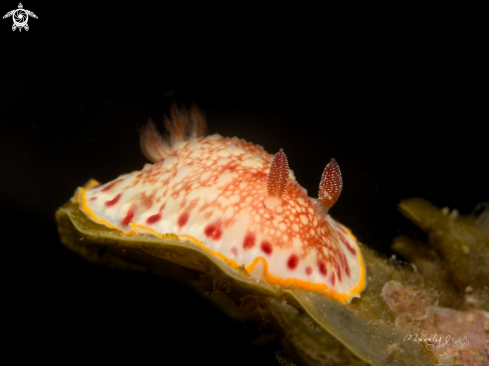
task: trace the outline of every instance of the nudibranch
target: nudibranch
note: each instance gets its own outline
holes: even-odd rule
[[[337,200],[342,188],[342,179],[338,165],[333,158],[327,165],[320,180],[318,200],[309,198],[305,190],[296,181],[282,149],[273,156],[267,153],[262,147],[237,138],[227,138],[217,135],[205,136],[206,124],[202,115],[194,105],[189,111],[172,106],[171,119],[165,118],[165,124],[169,134],[162,138],[151,121],[140,132],[142,152],[153,164],[146,164],[142,170],[123,175],[103,185],[93,180],[84,187],[78,188],[73,199],[91,220],[118,230],[127,235],[142,233],[159,236],[172,233],[190,245],[197,245],[207,252],[222,259],[230,266],[254,279],[264,281],[268,284],[315,292],[345,303],[360,295],[366,284],[365,265],[358,245],[351,231],[333,219],[327,212]]]

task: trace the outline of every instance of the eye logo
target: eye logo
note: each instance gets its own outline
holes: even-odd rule
[[[4,15],[3,18],[4,19],[8,17],[12,16],[14,24],[13,23],[12,30],[15,31],[18,27],[19,33],[23,27],[27,32],[29,29],[29,27],[27,23],[28,21],[29,16],[33,17],[37,19],[38,17],[32,12],[28,10],[24,9],[22,3],[19,3],[18,8],[11,11]]]

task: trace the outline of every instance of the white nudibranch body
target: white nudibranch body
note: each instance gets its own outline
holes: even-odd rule
[[[355,238],[350,231],[325,212],[336,200],[342,185],[338,167],[334,159],[326,168],[321,180],[320,199],[310,199],[288,168],[287,160],[282,150],[272,156],[261,147],[237,138],[226,138],[218,135],[204,136],[205,122],[198,110],[194,107],[189,112],[172,107],[172,120],[164,121],[171,135],[165,139],[160,136],[151,121],[141,132],[142,151],[154,164],[146,164],[143,170],[123,175],[103,185],[93,184],[78,189],[73,200],[80,203],[80,209],[93,221],[119,230],[128,235],[138,232],[145,232],[160,236],[172,233],[222,259],[236,269],[244,267],[252,277],[264,280],[270,284],[317,292],[342,302],[348,302],[354,297],[359,297],[366,284],[365,264]]]

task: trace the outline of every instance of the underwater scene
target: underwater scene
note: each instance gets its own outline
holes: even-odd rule
[[[317,200],[303,196],[303,188],[292,194],[297,184],[282,149],[273,156],[243,140],[204,135],[205,121],[196,106],[189,110],[172,105],[171,119],[164,120],[170,133],[162,137],[151,122],[141,132],[142,151],[155,164],[103,184],[93,180],[77,190],[73,198],[55,213],[61,242],[72,251],[93,263],[121,270],[152,273],[184,280],[229,317],[246,324],[253,324],[259,331],[254,343],[280,342],[284,349],[275,352],[276,361],[282,365],[455,365],[480,366],[489,364],[489,266],[489,207],[487,203],[479,204],[471,215],[460,215],[456,209],[440,208],[420,197],[401,200],[397,210],[427,235],[425,241],[404,235],[394,236],[391,248],[395,254],[388,258],[356,240],[355,236],[330,217],[329,210],[341,194],[342,180],[338,167],[327,164],[322,177]],[[313,226],[301,225],[316,221],[327,230],[319,232]],[[301,211],[296,202],[312,202]],[[309,257],[322,251],[326,252],[324,257]],[[271,234],[267,227],[276,227],[277,235]],[[299,274],[303,260],[305,275]],[[313,239],[303,233],[313,232]],[[258,207],[248,209],[250,203]]]
[[[67,7],[22,4],[40,17],[29,22],[29,31],[12,32],[12,18],[3,20],[5,57],[0,58],[0,210],[2,218],[2,251],[4,358],[28,365],[43,360],[56,364],[271,365],[426,365],[489,366],[489,272],[487,138],[483,127],[487,118],[484,93],[486,63],[476,35],[449,37],[444,26],[431,38],[426,34],[410,43],[389,30],[370,36],[367,28],[352,29],[351,37],[341,39],[352,23],[322,34],[312,53],[296,52],[288,38],[281,49],[276,43],[281,27],[269,39],[260,31],[263,49],[256,49],[257,40],[244,49],[239,41],[222,47],[212,38],[202,37],[199,51],[188,37],[174,47],[170,43],[185,29],[195,26],[182,11],[179,16],[156,12],[158,21],[135,15],[134,8],[99,6],[65,12]],[[248,38],[254,25],[248,22],[241,28]],[[299,42],[308,40],[297,32],[296,23],[290,23]],[[11,3],[4,13],[18,6]],[[405,28],[412,38],[412,25]]]

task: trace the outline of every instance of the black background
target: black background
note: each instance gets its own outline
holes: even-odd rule
[[[274,341],[267,347],[252,347],[253,330],[227,318],[179,281],[114,271],[89,264],[60,245],[53,212],[70,198],[76,188],[91,178],[104,182],[140,168],[147,162],[139,148],[138,129],[150,116],[160,127],[171,103],[197,103],[207,116],[209,133],[240,137],[261,145],[271,154],[283,148],[299,183],[314,197],[324,165],[334,156],[343,173],[344,191],[330,214],[350,228],[360,241],[388,256],[394,235],[423,236],[395,210],[399,200],[413,196],[424,197],[440,207],[448,206],[468,215],[477,203],[488,200],[487,159],[487,63],[475,23],[470,28],[449,24],[424,28],[430,19],[398,24],[359,23],[348,14],[330,13],[317,24],[293,11],[289,14],[254,12],[248,15],[229,9],[183,9],[142,3],[115,7],[86,4],[82,7],[23,3],[40,18],[29,20],[30,31],[11,31],[12,18],[0,21],[0,200],[2,219],[2,331],[10,338],[6,349],[20,360],[28,359],[124,361],[178,363],[211,362],[215,364],[275,364],[273,352],[281,347]],[[2,5],[4,14],[17,5]]]

